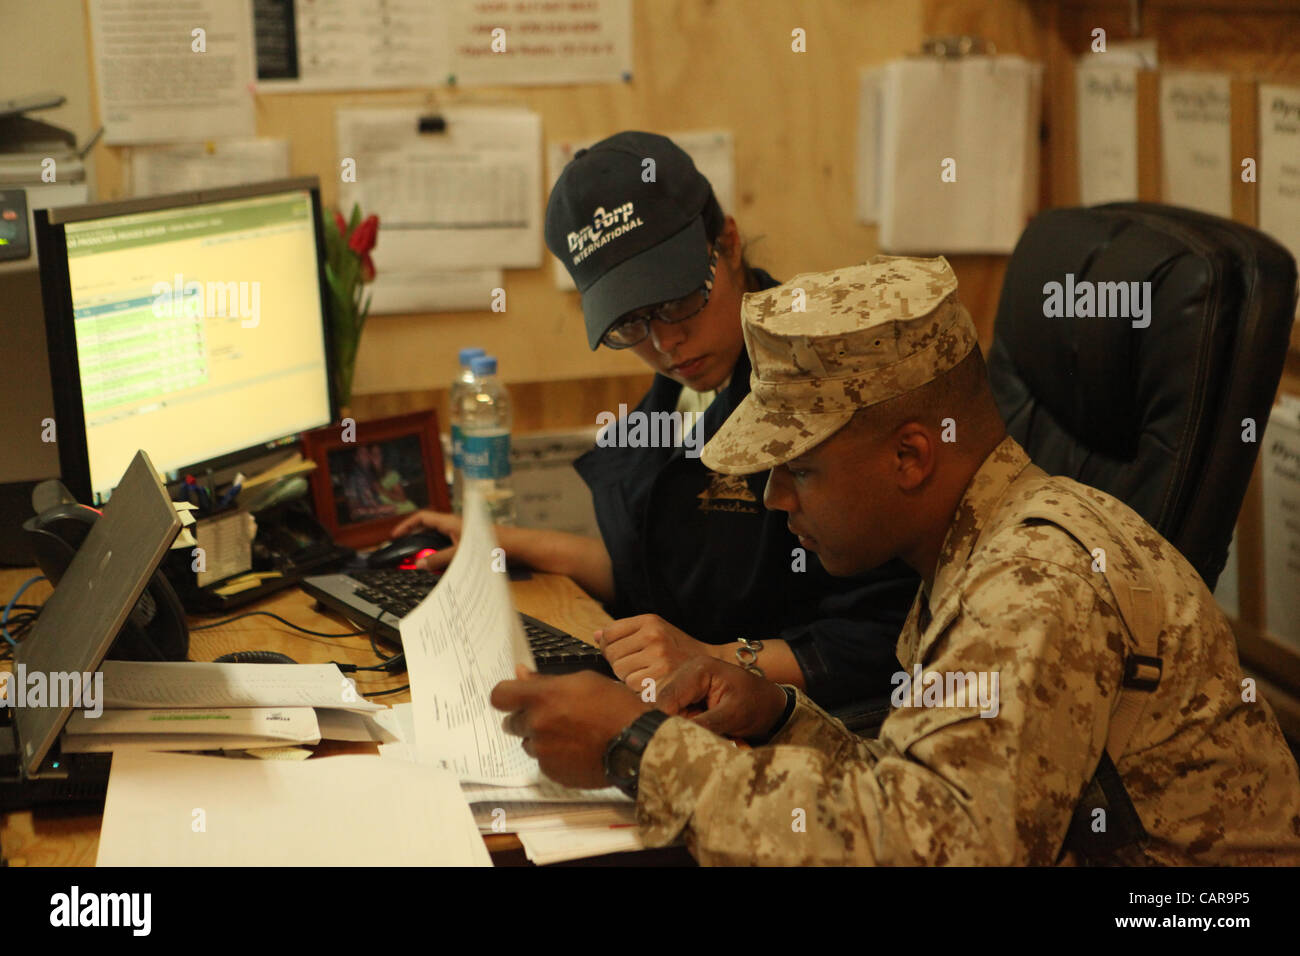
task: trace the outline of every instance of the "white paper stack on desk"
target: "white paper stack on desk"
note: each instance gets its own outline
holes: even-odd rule
[[[96,717],[79,710],[70,717],[61,746],[65,752],[117,752],[129,749],[160,751],[229,750],[314,744],[326,739],[392,741],[397,739],[389,708],[363,699],[335,665],[233,664],[187,662],[154,663],[107,661],[103,665],[103,713]]]

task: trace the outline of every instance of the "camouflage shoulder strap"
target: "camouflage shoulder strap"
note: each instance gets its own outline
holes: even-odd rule
[[[1129,638],[1118,702],[1111,715],[1106,748],[1075,809],[1060,856],[1072,850],[1085,864],[1113,861],[1120,850],[1144,845],[1149,839],[1116,767],[1163,672],[1158,642],[1164,627],[1164,602],[1161,584],[1139,547],[1126,547],[1141,568],[1135,578],[1111,573],[1109,562],[1104,562],[1100,572],[1104,574]],[[1017,517],[1042,520],[1065,530],[1091,554],[1098,545],[1114,550],[1113,542],[1120,537],[1109,521],[1080,496],[1071,492],[1070,499],[1088,514],[1094,525],[1105,529],[1105,540],[1098,542],[1093,525],[1053,510],[1032,508]],[[1097,820],[1104,820],[1104,829],[1096,830]]]

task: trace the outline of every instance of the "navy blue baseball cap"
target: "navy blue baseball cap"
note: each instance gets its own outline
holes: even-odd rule
[[[552,189],[546,213],[545,240],[549,250],[563,262],[580,292],[590,348],[597,349],[604,334],[620,317],[633,310],[684,297],[702,286],[708,277],[708,224],[715,235],[721,230],[722,215],[707,179],[697,170],[689,155],[664,135],[626,130],[575,153]]]

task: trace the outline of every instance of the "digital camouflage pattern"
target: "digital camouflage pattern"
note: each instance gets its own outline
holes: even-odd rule
[[[1203,582],[1184,558],[1137,515],[1116,499],[1065,478],[1047,477],[1009,437],[986,459],[968,487],[949,527],[931,588],[920,590],[897,644],[900,664],[938,672],[996,672],[1000,678],[997,716],[982,718],[977,706],[897,707],[875,740],[861,740],[799,693],[797,708],[770,745],[745,752],[683,718],[671,718],[654,735],[642,759],[637,812],[647,845],[664,845],[681,835],[704,864],[1052,864],[1057,861],[1073,811],[1106,746],[1129,638],[1107,579],[1134,582],[1143,554],[1163,596],[1164,627],[1158,644],[1164,672],[1116,766],[1151,839],[1145,849],[1116,862],[1164,864],[1299,864],[1300,860],[1300,776],[1270,707],[1261,699],[1245,700],[1233,633]],[[1051,522],[1024,516],[1055,513],[1089,540],[1081,542]],[[1106,574],[1095,571],[1094,547],[1105,548]]]
[[[798,456],[826,439],[848,422],[856,410],[922,386],[958,364],[976,344],[976,333],[969,314],[957,297],[957,279],[946,259],[876,256],[864,264],[823,273],[799,275],[779,286],[743,297],[742,328],[752,365],[751,391],[702,451],[702,462],[713,471],[737,475],[763,470]]]

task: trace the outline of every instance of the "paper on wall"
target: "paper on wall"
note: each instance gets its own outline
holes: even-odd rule
[[[1300,261],[1300,86],[1286,86],[1261,84],[1259,88],[1259,151],[1257,172],[1259,189],[1259,227],[1282,243]]]
[[[255,138],[195,143],[135,147],[126,152],[127,180],[131,196],[145,196],[266,181],[288,177],[290,172],[289,143],[287,139]]]
[[[950,61],[927,57],[893,61],[860,84],[859,177],[876,176],[874,188],[862,182],[857,204],[860,217],[878,216],[880,250],[895,253],[1011,252],[1036,206],[1041,65],[1013,56],[979,57]],[[876,147],[865,145],[874,129]]]
[[[1261,454],[1263,524],[1266,597],[1266,637],[1300,654],[1300,400],[1292,398],[1273,408],[1263,439]]]
[[[730,130],[718,129],[706,129],[663,133],[689,155],[698,170],[711,184],[715,196],[725,215],[735,214],[735,196],[734,136]],[[565,166],[578,150],[589,147],[603,137],[586,140],[552,141],[547,148],[547,169],[548,191],[553,188]],[[553,276],[557,288],[569,291],[577,289],[561,259],[551,256]]]
[[[448,76],[446,5],[442,0],[296,0],[291,4],[253,0],[257,12],[256,27],[258,89],[266,92],[396,88],[420,88],[444,83]]]
[[[630,0],[586,0],[580,3],[508,4],[495,0],[457,0],[448,7],[450,69],[459,85],[504,85],[618,82],[632,77],[632,21]]]
[[[1104,55],[1093,54],[1081,61],[1076,72],[1078,135],[1079,196],[1081,205],[1137,200],[1138,194],[1137,131],[1137,66],[1127,63],[1116,64]]]
[[[1161,75],[1160,110],[1163,175],[1162,195],[1165,202],[1196,209],[1226,218],[1231,217],[1231,185],[1233,173],[1230,151],[1230,79],[1227,75],[1179,71],[1167,71]]]
[[[498,269],[482,270],[408,270],[378,271],[369,289],[372,296],[370,310],[371,314],[397,314],[451,311],[488,311],[491,307],[495,290],[504,288],[503,272]]]
[[[179,5],[164,2],[124,3],[111,0],[91,0],[90,13],[96,82],[107,145],[250,137],[254,134],[253,98],[250,89],[254,76],[252,16],[250,5],[222,0],[195,0]]]
[[[339,109],[337,115],[339,162],[355,161],[355,181],[340,184],[340,206],[347,210],[358,202],[365,214],[377,214],[382,224],[381,240],[372,254],[377,272],[487,268],[535,268],[541,264],[541,127],[539,115],[529,110],[506,107],[449,107],[438,112],[446,127],[440,132],[421,132],[421,121],[432,111],[418,108]]]
[[[858,219],[865,224],[875,224],[879,221],[880,187],[883,145],[881,122],[884,112],[884,90],[885,70],[881,68],[863,69],[859,76],[859,100],[855,176],[855,198]]]

